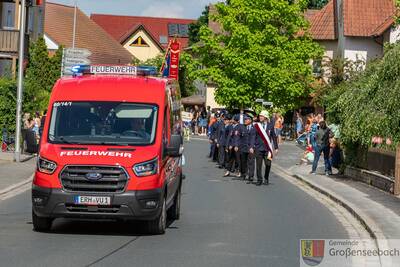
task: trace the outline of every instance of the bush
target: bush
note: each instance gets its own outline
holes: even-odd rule
[[[341,127],[342,141],[349,147],[355,144],[365,147],[371,146],[373,137],[376,136],[382,137],[384,146],[391,149],[395,148],[400,142],[400,103],[399,99],[400,91],[400,44],[397,44],[387,51],[382,59],[368,64],[366,70],[352,77],[349,81],[345,81],[333,87],[331,91],[324,97],[324,103],[327,107],[328,119],[331,118],[335,121],[340,121]],[[393,141],[386,146],[386,139]]]
[[[0,129],[5,127],[8,131],[15,132],[16,102],[16,85],[15,81],[5,78],[0,78]]]

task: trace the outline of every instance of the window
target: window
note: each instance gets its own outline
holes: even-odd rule
[[[187,24],[180,24],[179,27],[179,36],[182,37],[189,37],[189,29]]]
[[[49,141],[53,143],[90,144],[113,145],[148,145],[154,142],[156,133],[157,115],[158,108],[155,105],[114,102],[56,102],[53,106],[49,131]]]
[[[168,24],[168,35],[171,36],[175,36],[179,34],[179,31],[178,24]]]
[[[171,36],[184,37],[188,37],[189,35],[189,25],[185,24],[168,24],[168,35]]]
[[[319,60],[313,60],[313,72],[314,76],[319,77],[322,75],[322,63],[321,59],[317,59]]]
[[[160,43],[163,44],[168,44],[168,37],[166,36],[160,36]]]
[[[0,14],[0,18],[3,20],[0,19],[0,25],[1,23],[4,28],[13,28],[15,27],[14,23],[15,15],[15,10],[14,3],[0,3],[1,6],[2,4],[3,10],[2,14]],[[1,7],[0,9],[1,11]]]
[[[133,42],[132,42],[130,46],[147,46],[145,47],[149,46],[145,40],[140,36]]]

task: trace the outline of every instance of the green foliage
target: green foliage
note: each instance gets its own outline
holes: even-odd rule
[[[333,87],[331,91],[324,99],[327,107],[328,117],[340,121],[342,138],[345,144],[357,144],[361,146],[367,147],[372,144],[372,137],[379,136],[384,139],[389,138],[393,141],[393,147],[400,143],[400,103],[399,99],[400,91],[400,44],[396,44],[393,48],[389,49],[382,60],[368,63],[366,70],[357,75],[354,75],[349,81],[341,83]]]
[[[192,95],[196,90],[195,85],[194,87],[194,82],[196,79],[196,72],[200,65],[198,61],[194,60],[190,54],[185,52],[182,52],[180,56],[179,73],[179,81],[181,92],[183,97],[186,97]]]
[[[307,1],[294,1],[290,3],[285,0],[272,0],[268,1],[256,0],[252,1],[240,0],[230,0],[228,4],[220,3],[216,5],[219,14],[211,17],[223,26],[223,34],[213,33],[207,26],[202,26],[200,30],[200,44],[194,47],[194,51],[205,68],[197,71],[197,76],[206,81],[212,81],[217,84],[216,97],[217,102],[228,107],[255,107],[255,99],[260,98],[274,102],[274,105],[285,110],[294,108],[302,104],[300,100],[311,93],[310,83],[314,80],[309,59],[321,57],[323,51],[318,44],[314,43],[306,31],[308,24],[304,18],[303,12],[307,5]]]
[[[199,34],[200,28],[203,26],[207,26],[209,21],[209,10],[208,6],[206,6],[203,11],[201,16],[200,16],[196,22],[190,24],[189,27],[189,45],[192,45],[200,41]]]
[[[16,101],[16,84],[13,80],[6,78],[0,78],[0,130],[4,127],[11,131],[11,132],[15,131]]]
[[[36,43],[32,43],[30,46],[29,55],[29,63],[26,72],[24,88],[24,95],[23,108],[24,112],[34,113],[36,111],[42,111],[46,109],[48,104],[50,94],[53,86],[59,77],[61,73],[62,49],[61,46],[53,57],[49,57],[47,47],[43,38],[39,38]]]
[[[146,61],[142,61],[136,64],[137,65],[142,65],[155,66],[159,71],[161,68],[162,64],[164,60],[164,55],[160,54],[155,57],[147,60]]]
[[[309,0],[308,7],[310,9],[320,9],[324,7],[329,1],[330,0]]]

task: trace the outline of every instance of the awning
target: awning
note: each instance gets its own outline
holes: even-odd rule
[[[205,105],[205,96],[197,95],[191,95],[193,96],[186,97],[181,99],[181,101],[183,105]]]

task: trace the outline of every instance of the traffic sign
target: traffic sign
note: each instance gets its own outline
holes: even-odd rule
[[[85,58],[70,58],[66,57],[64,61],[64,66],[68,66],[83,65],[88,65],[92,62],[89,59]]]
[[[90,50],[83,48],[67,48],[66,47],[64,56],[68,58],[86,58],[92,55],[92,53]]]
[[[62,64],[62,75],[72,75],[73,73],[71,69],[73,66],[82,65],[88,65],[92,63],[88,57],[93,54],[88,49],[82,48],[66,48],[64,50]]]

